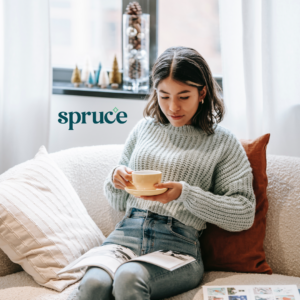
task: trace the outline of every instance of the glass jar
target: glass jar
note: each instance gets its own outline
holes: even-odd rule
[[[135,15],[123,14],[123,89],[130,90],[137,92],[140,90],[149,90],[149,43],[150,35],[149,26],[150,14],[145,14]]]

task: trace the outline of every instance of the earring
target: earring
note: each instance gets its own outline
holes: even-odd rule
[[[204,99],[202,99],[202,105],[204,103]]]

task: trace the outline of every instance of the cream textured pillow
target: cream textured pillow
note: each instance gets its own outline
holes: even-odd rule
[[[20,264],[27,273],[31,275],[38,284],[60,292],[70,285],[81,279],[84,274],[84,270],[57,275],[56,273],[77,258],[92,248],[102,245],[105,237],[92,219],[66,176],[49,155],[45,147],[41,146],[34,158],[26,162],[10,176],[0,182],[0,247],[13,263]]]

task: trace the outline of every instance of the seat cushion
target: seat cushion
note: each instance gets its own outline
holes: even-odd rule
[[[62,292],[58,292],[38,285],[25,271],[20,272],[5,276],[0,278],[0,299],[3,300],[60,300],[78,300],[77,294],[80,281],[77,282],[69,286]],[[263,274],[253,274],[230,272],[215,272],[205,272],[200,286],[185,293],[166,299],[164,300],[203,300],[203,296],[202,285],[209,285],[213,286],[218,285],[250,285],[261,284],[259,285],[270,284],[274,285],[276,284],[289,285],[296,284],[300,290],[300,278],[282,275],[272,274],[273,275]]]

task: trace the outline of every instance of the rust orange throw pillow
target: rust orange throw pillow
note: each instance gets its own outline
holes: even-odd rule
[[[253,187],[256,198],[256,211],[254,223],[250,229],[239,232],[230,232],[220,228],[213,224],[207,222],[207,227],[203,232],[200,238],[200,242],[204,267],[205,271],[227,271],[236,272],[259,273],[272,274],[272,270],[265,260],[265,253],[263,248],[263,244],[265,236],[266,224],[266,217],[268,206],[268,202],[266,193],[268,182],[266,171],[267,160],[266,159],[266,149],[270,138],[270,134],[266,134],[254,140],[239,139],[244,148],[249,160],[253,173]]]

